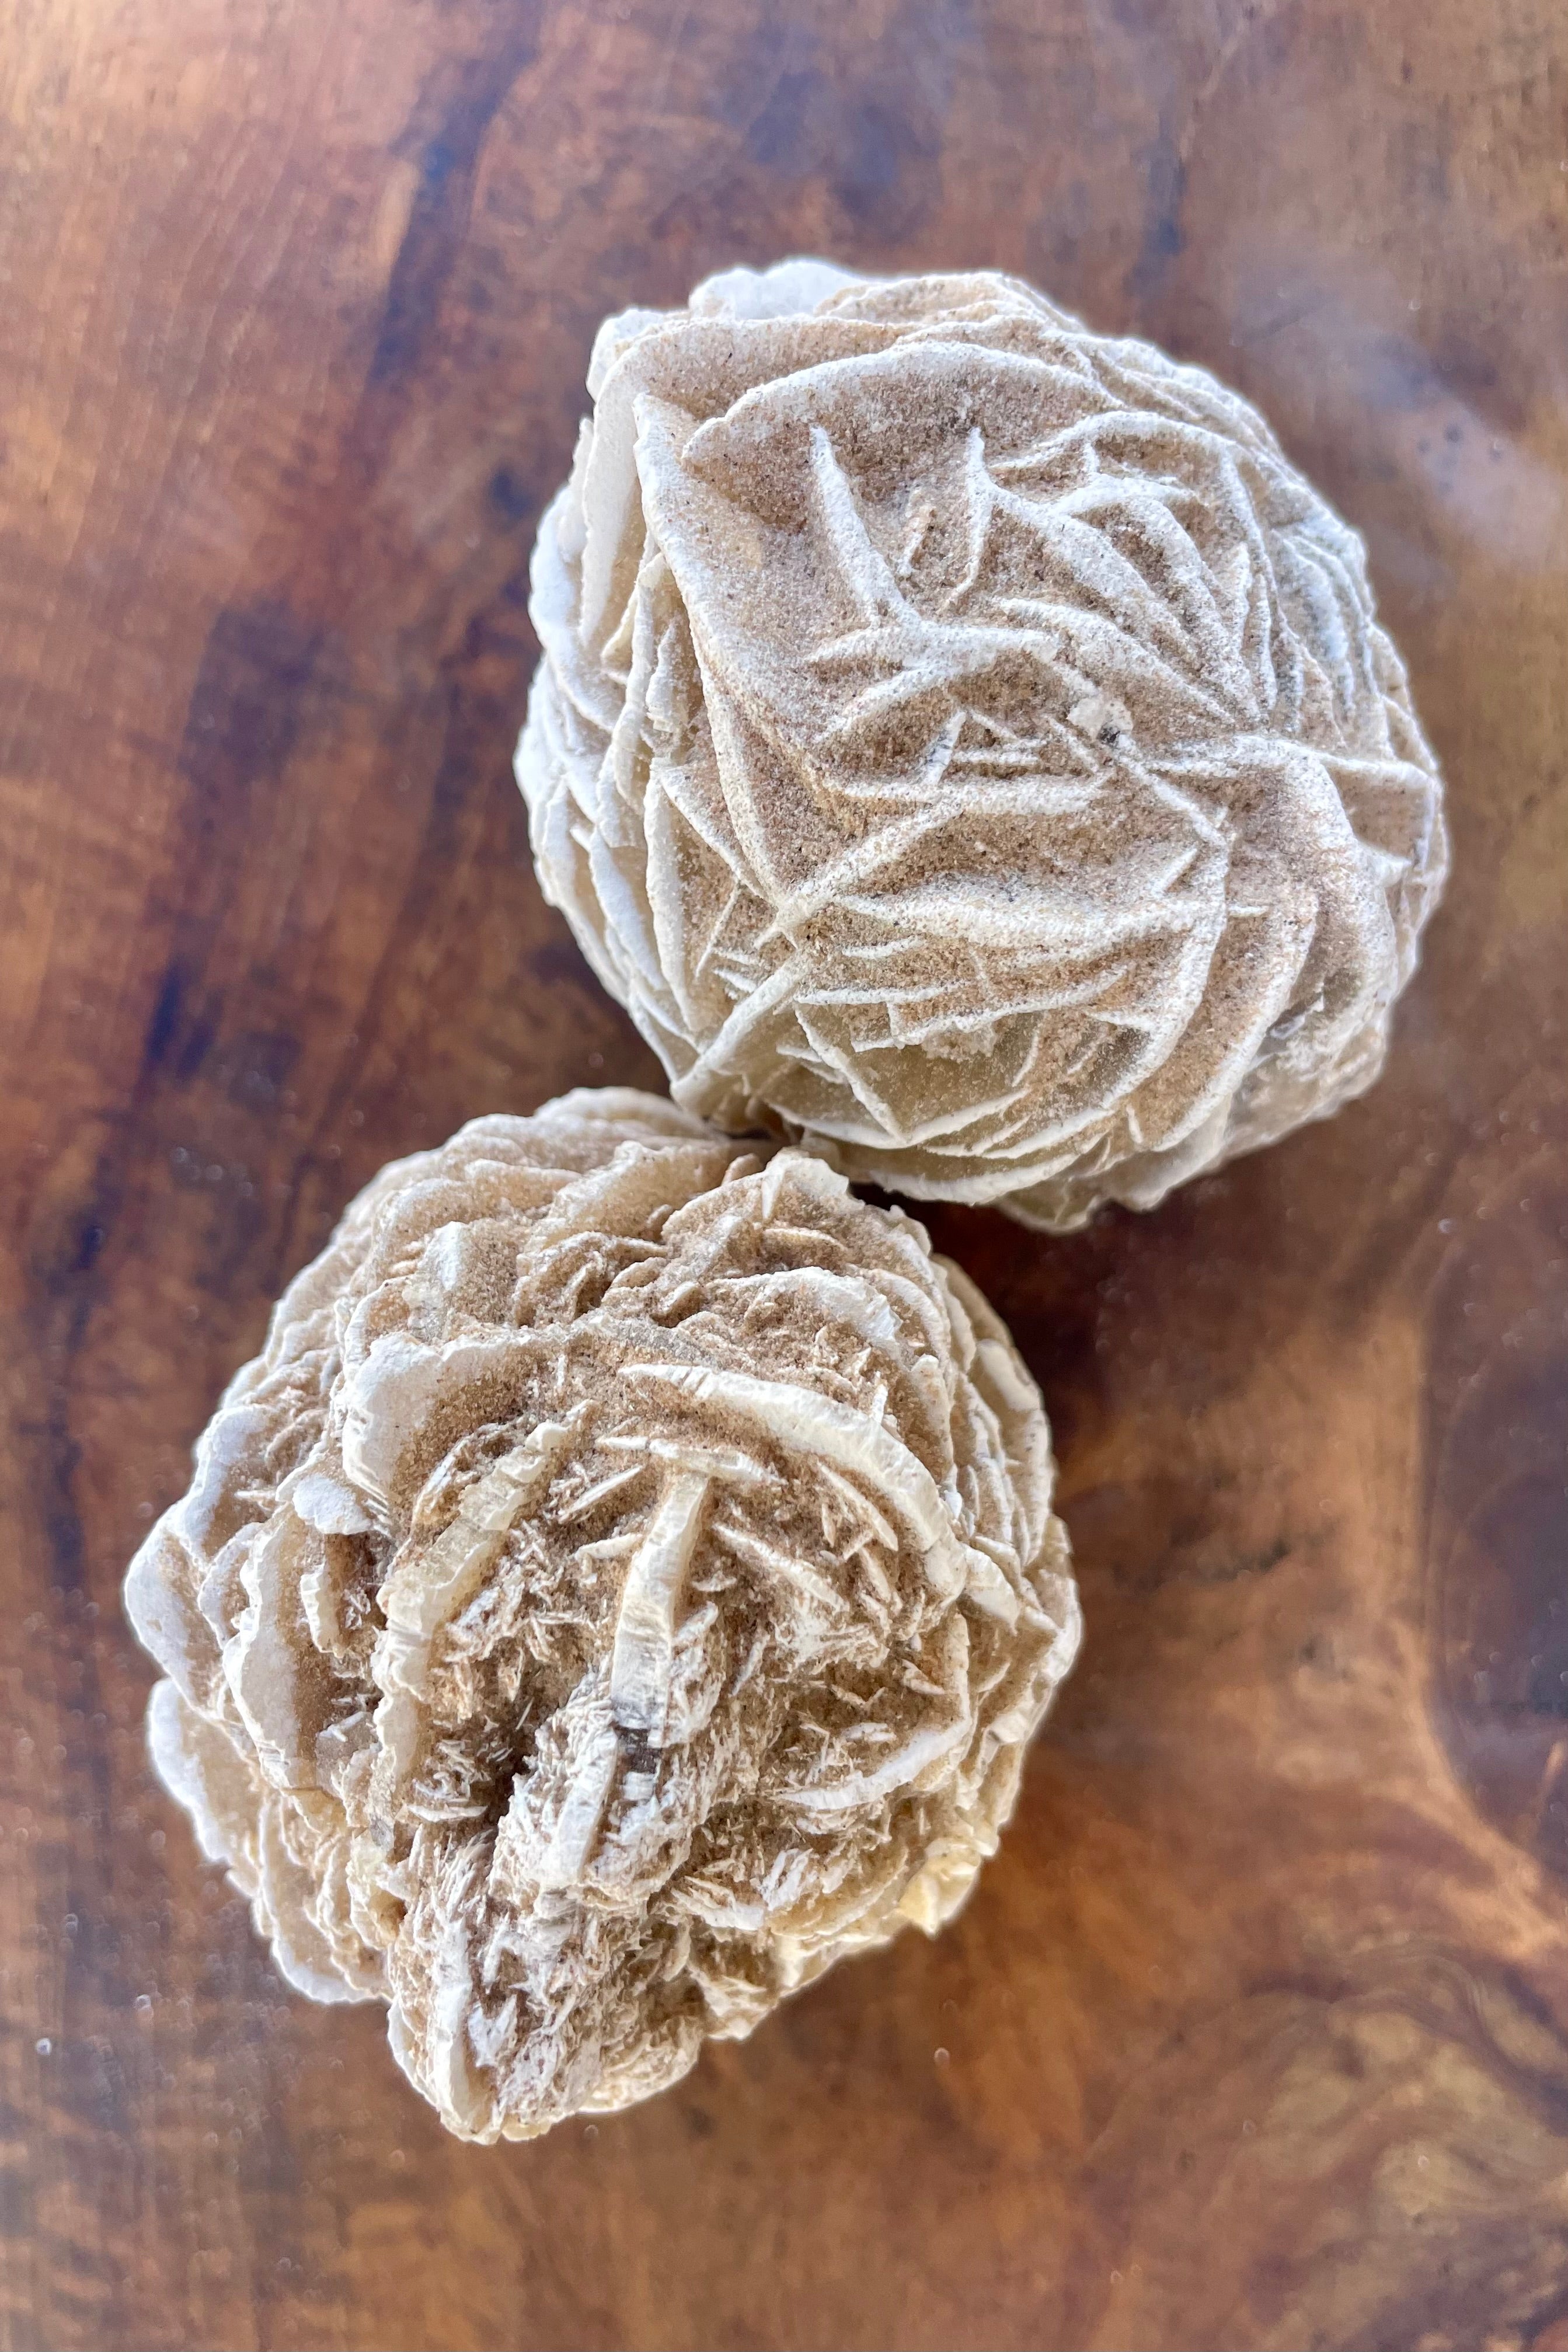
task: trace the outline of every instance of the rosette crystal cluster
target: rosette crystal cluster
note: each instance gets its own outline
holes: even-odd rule
[[[533,2136],[573,2111],[618,2108],[679,2078],[708,2035],[739,2035],[839,1956],[944,1920],[963,1898],[1014,1802],[1024,1748],[1073,1657],[1079,1625],[1039,1396],[994,1313],[909,1217],[859,1202],[823,1161],[789,1149],[752,1154],[653,1097],[610,1089],[568,1096],[530,1118],[480,1118],[440,1149],[384,1169],[279,1304],[263,1353],[237,1375],[199,1445],[193,1486],[151,1533],[127,1580],[132,1620],[166,1674],[151,1708],[154,1761],[245,1892],[289,1981],[319,2000],[384,2000],[396,2059],[453,2130],[478,2140]]]
[[[1330,1111],[1371,1084],[1447,860],[1439,782],[1395,650],[1375,619],[1361,542],[1286,460],[1263,418],[1206,374],[1138,341],[1097,336],[1020,281],[988,273],[877,280],[802,261],[710,279],[679,312],[626,311],[600,331],[577,461],[538,539],[532,611],[544,650],[517,761],[541,877],[596,971],[665,1061],[677,1101],[727,1128],[801,1137],[852,1176],[925,1197],[1001,1203],[1028,1223],[1070,1228],[1107,1199],[1146,1207],[1188,1176]]]

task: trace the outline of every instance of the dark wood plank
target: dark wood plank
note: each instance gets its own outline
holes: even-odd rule
[[[1552,0],[22,0],[1,47],[0,1001],[4,1005],[5,1311],[4,2340],[14,2347],[1568,2346],[1568,1081],[1564,1076],[1568,856],[1568,22]],[[1139,329],[1239,383],[1370,539],[1374,573],[1451,782],[1456,875],[1381,1087],[1340,1119],[1136,1217],[1054,1244],[958,1212],[935,1225],[1015,1323],[1055,1415],[1090,1635],[1001,1857],[952,1933],[841,1971],[655,2105],[527,2147],[479,2151],[447,2140],[395,2074],[376,2018],[292,2000],[146,1772],[140,1733],[148,1672],[118,1613],[119,1574],[277,1290],[383,1159],[584,1079],[658,1080],[537,895],[507,761],[533,654],[523,605],[531,528],[568,459],[590,331],[607,309],[678,298],[708,268],[804,247],[873,267],[994,264],[1025,272],[1103,327]]]

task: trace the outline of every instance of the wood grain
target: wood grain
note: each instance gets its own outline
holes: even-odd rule
[[[1568,2347],[1568,21],[1552,0],[17,0],[0,54],[0,897],[5,1258],[2,2328],[10,2347]],[[591,328],[612,307],[678,299],[707,269],[801,248],[879,268],[993,264],[1027,274],[1102,328],[1142,331],[1235,381],[1369,539],[1375,580],[1450,780],[1456,874],[1379,1089],[1339,1119],[1135,1217],[1056,1244],[956,1211],[934,1223],[1016,1326],[1054,1414],[1090,1631],[1002,1855],[952,1932],[842,1970],[658,2104],[530,2147],[481,2151],[450,2142],[395,2073],[374,2013],[320,2011],[289,1996],[142,1761],[146,1668],[118,1612],[120,1572],[279,1286],[382,1160],[584,1080],[658,1078],[537,895],[507,761],[534,653],[523,606],[531,528],[569,457]]]

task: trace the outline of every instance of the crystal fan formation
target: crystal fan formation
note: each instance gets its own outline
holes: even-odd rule
[[[1326,1112],[1372,1081],[1446,861],[1439,785],[1394,650],[1373,618],[1360,543],[1287,465],[1262,420],[1209,378],[1141,344],[1095,338],[1027,287],[990,274],[878,282],[803,261],[708,281],[680,313],[628,312],[601,330],[576,466],[540,530],[532,608],[544,650],[518,757],[542,882],[669,1070],[675,1103],[610,1088],[468,1125],[441,1149],[384,1169],[289,1291],[197,1446],[195,1481],[132,1563],[129,1613],[164,1673],[149,1716],[156,1768],[244,1891],[288,1980],[317,2000],[383,2000],[397,2061],[454,2132],[488,2142],[646,2097],[845,1954],[952,1916],[1011,1811],[1025,1748],[1076,1652],[1080,1626],[1040,1398],[997,1316],[910,1216],[856,1199],[852,1178],[1069,1228],[1106,1199],[1147,1206],[1184,1177]]]
[[[910,1922],[934,1930],[962,1901],[1013,1805],[1024,1748],[1077,1649],[1079,1619],[1039,1397],[996,1315],[908,1216],[863,1202],[816,1157],[741,1148],[657,1098],[611,1089],[571,1095],[531,1118],[479,1118],[441,1149],[384,1170],[277,1308],[264,1353],[238,1374],[199,1445],[193,1488],[152,1533],[127,1581],[132,1622],[166,1673],[150,1716],[155,1764],[246,1893],[289,1980],[319,2000],[384,1999],[395,2057],[453,2130],[479,2140],[534,2136],[571,2112],[624,2106],[683,2074],[707,2035],[743,2035],[787,1992]]]
[[[1439,782],[1394,649],[1375,620],[1360,541],[1286,461],[1262,417],[1206,374],[1140,342],[1095,336],[1026,285],[991,273],[879,281],[801,262],[709,280],[680,312],[627,311],[601,329],[588,378],[595,413],[538,539],[532,612],[544,651],[517,761],[543,887],[668,1068],[677,1101],[725,1127],[801,1137],[850,1175],[922,1197],[1000,1203],[1027,1223],[1066,1230],[1107,1199],[1148,1207],[1177,1182],[1331,1110],[1371,1084],[1447,858]]]

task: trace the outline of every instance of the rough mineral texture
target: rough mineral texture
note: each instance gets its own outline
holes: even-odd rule
[[[588,380],[595,410],[536,549],[532,613],[544,650],[517,761],[543,887],[668,1067],[678,1101],[729,1128],[804,1136],[847,1172],[923,1196],[1001,1202],[1027,1223],[1070,1228],[1106,1198],[1146,1206],[1194,1172],[1329,1111],[1372,1082],[1447,859],[1438,780],[1394,647],[1374,619],[1361,542],[1286,462],[1263,419],[1209,376],[1139,342],[1097,337],[1021,282],[987,273],[875,281],[803,260],[708,280],[681,312],[626,311],[601,329]]]
[[[289,1981],[320,2000],[384,1999],[396,2058],[453,2130],[478,2140],[533,2136],[572,2111],[620,2107],[679,2077],[707,2035],[744,2035],[787,1991],[910,1921],[932,1930],[960,1904],[1015,1801],[1023,1750],[1077,1648],[1079,1620],[1040,1399],[996,1316],[912,1220],[858,1202],[821,1160],[785,1149],[763,1163],[653,1097],[608,1089],[468,1125],[444,1148],[385,1169],[278,1307],[264,1353],[238,1374],[197,1448],[194,1485],[153,1530],[127,1578],[132,1620],[164,1670],[149,1718],[156,1767],[244,1890]]]

